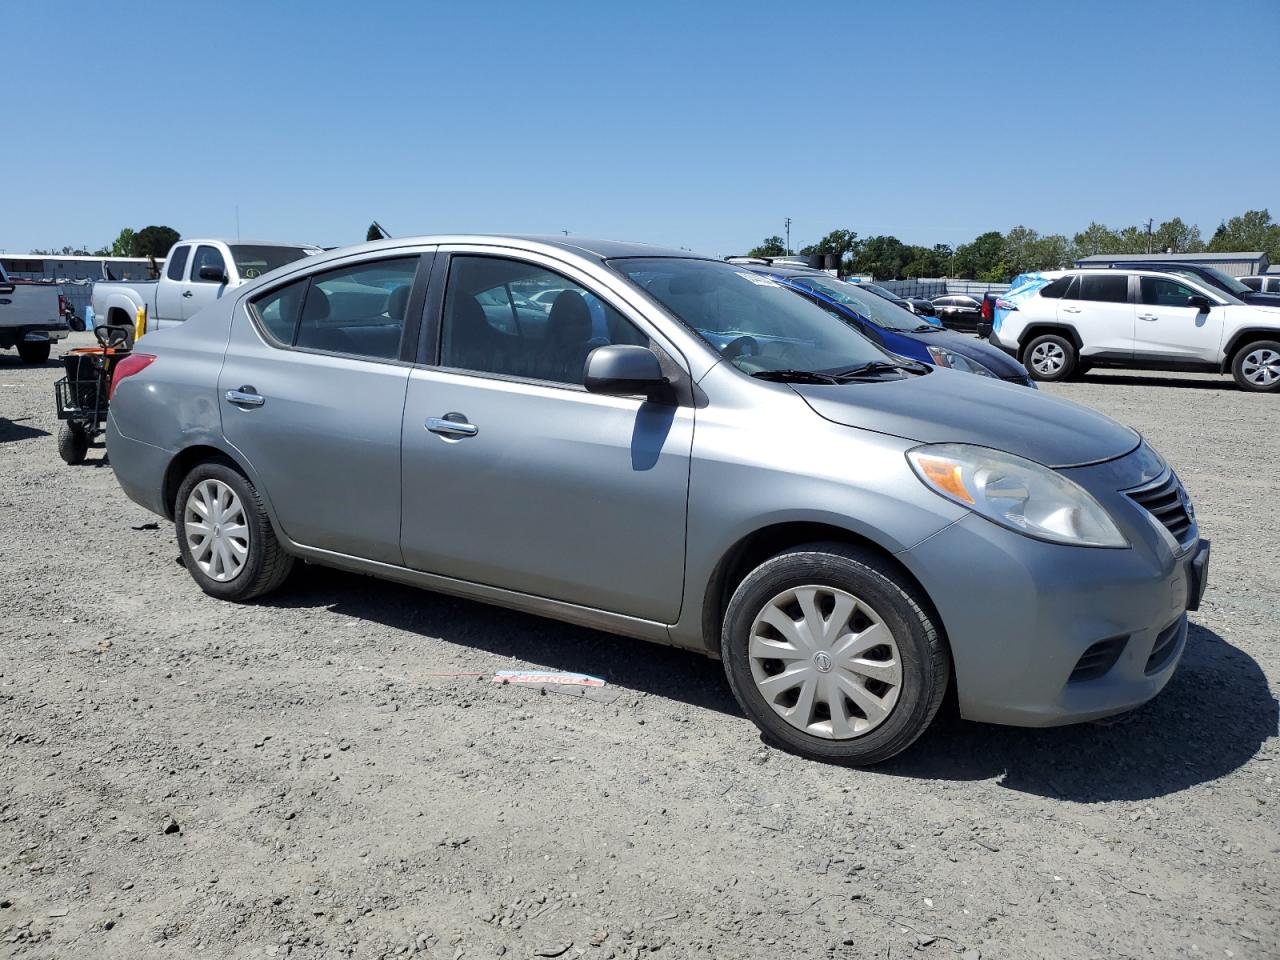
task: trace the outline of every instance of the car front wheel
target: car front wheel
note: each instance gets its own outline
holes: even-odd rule
[[[1076,349],[1070,341],[1058,335],[1041,335],[1028,343],[1024,352],[1024,364],[1033,379],[1040,381],[1055,382],[1064,380],[1071,376],[1077,361]]]
[[[246,601],[273,591],[287,578],[294,560],[280,545],[257,490],[244,475],[224,462],[205,462],[194,467],[180,486],[175,503],[175,523],[182,560],[195,581],[208,594],[225,600]]]
[[[1232,362],[1232,371],[1234,380],[1241,389],[1254,392],[1272,392],[1280,390],[1280,342],[1265,340],[1248,343],[1237,352]]]
[[[730,600],[721,638],[721,652],[731,688],[744,711],[768,737],[794,752],[816,759],[856,765],[876,764],[904,750],[925,731],[940,705],[949,680],[949,653],[917,589],[898,569],[875,554],[842,543],[811,544],[783,552],[762,564],[745,578]]]

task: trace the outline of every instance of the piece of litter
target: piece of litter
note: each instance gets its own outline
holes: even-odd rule
[[[601,678],[579,673],[552,671],[522,671],[508,670],[496,672],[491,682],[503,684],[513,683],[524,684],[555,684],[591,687],[605,687],[605,681]]]
[[[144,522],[144,523],[133,525],[132,529],[136,531],[154,530],[158,530],[159,526],[158,522]]]

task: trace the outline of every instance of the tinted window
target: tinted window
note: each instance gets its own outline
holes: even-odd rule
[[[450,265],[442,322],[440,362],[443,366],[582,386],[586,357],[595,347],[612,344],[650,345],[648,338],[606,303],[582,287],[553,272],[524,262],[490,257],[454,256]],[[535,297],[551,302],[548,310],[533,301]]]
[[[812,290],[849,308],[861,316],[886,329],[909,331],[922,327],[919,317],[907,310],[866,291],[861,285],[850,284],[825,275],[821,276],[805,275],[791,278],[789,282]]]
[[[179,245],[172,250],[166,270],[166,277],[171,280],[181,281],[184,275],[184,271],[190,251],[190,247],[186,245]]]
[[[266,296],[254,301],[253,306],[262,325],[272,338],[285,346],[293,343],[297,321],[309,281],[305,278],[273,291]]]
[[[1120,303],[1128,302],[1128,276],[1124,274],[1100,274],[1098,275],[1080,275],[1079,289],[1076,298],[1080,300]]]
[[[408,300],[419,260],[417,256],[366,263],[314,275],[304,300],[295,341],[297,347],[345,354],[373,359],[393,360],[399,356]]]
[[[1242,283],[1252,290],[1257,291],[1262,290],[1262,279],[1257,277],[1247,277],[1242,280]]]
[[[1064,276],[1053,281],[1040,290],[1040,297],[1055,299],[1064,297],[1067,290],[1074,278],[1071,276]]]
[[[190,278],[192,282],[218,282],[216,281],[201,281],[200,276],[200,270],[204,267],[209,266],[217,268],[222,273],[226,273],[226,266],[224,258],[219,250],[211,246],[202,245],[197,248],[192,265]]]
[[[1160,278],[1142,277],[1140,281],[1141,288],[1142,302],[1148,305],[1187,307],[1187,298],[1196,292],[1178,282]]]
[[[1276,292],[1280,293],[1280,279],[1269,279],[1267,282],[1267,292]]]

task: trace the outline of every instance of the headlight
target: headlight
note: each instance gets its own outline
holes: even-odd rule
[[[980,363],[957,353],[944,347],[934,346],[928,346],[928,351],[936,365],[960,371],[998,379],[995,373]]]
[[[955,443],[920,446],[907,452],[908,460],[923,483],[941,495],[994,522],[1032,538],[1073,545],[1117,548],[1129,545],[1105,509],[1082,486],[1035,462],[985,447]]]

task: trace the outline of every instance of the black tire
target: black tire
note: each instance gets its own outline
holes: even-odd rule
[[[1280,378],[1273,378],[1269,383],[1259,378],[1257,363],[1249,363],[1255,379],[1251,380],[1245,369],[1247,360],[1252,361],[1270,356],[1270,361],[1266,367],[1275,372],[1278,364],[1276,358],[1280,356],[1280,342],[1273,340],[1256,340],[1243,345],[1237,350],[1233,358],[1231,367],[1233,378],[1240,389],[1251,392],[1267,393],[1280,391]]]
[[[1023,355],[1024,365],[1032,378],[1038,381],[1051,382],[1059,382],[1070,378],[1079,359],[1074,343],[1057,334],[1045,334],[1034,338],[1026,345]],[[1042,362],[1041,353],[1045,355]]]
[[[208,461],[194,466],[182,481],[174,502],[175,527],[182,561],[196,582],[204,592],[217,598],[235,602],[244,602],[264,595],[278,588],[288,576],[295,559],[283,549],[274,532],[268,515],[256,488],[238,469],[223,461]],[[227,485],[235,493],[244,509],[248,551],[243,566],[232,579],[220,581],[206,573],[193,558],[187,536],[187,504],[195,487],[206,480],[215,480]]]
[[[48,360],[51,352],[51,344],[47,341],[40,342],[20,342],[17,346],[18,353],[23,362],[33,365],[45,364]]]
[[[950,677],[950,653],[929,612],[930,604],[893,564],[871,551],[840,543],[815,543],[784,551],[761,564],[740,583],[729,604],[721,635],[721,653],[731,689],[747,716],[773,741],[801,756],[860,767],[881,762],[906,749],[927,729],[943,700]],[[901,661],[901,684],[896,701],[882,721],[865,732],[846,739],[829,739],[803,731],[778,715],[757,687],[749,654],[752,626],[766,604],[789,589],[808,585],[831,587],[847,592],[870,605],[890,631]]]
[[[57,441],[59,456],[69,465],[77,465],[83,463],[86,457],[90,442],[89,434],[79,425],[68,422],[63,422],[59,429]]]

